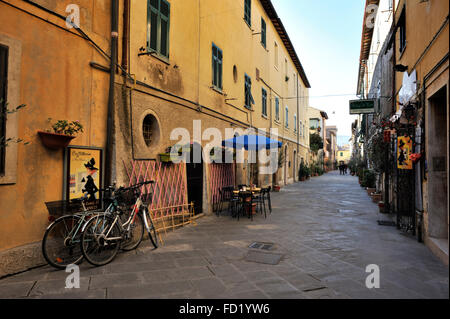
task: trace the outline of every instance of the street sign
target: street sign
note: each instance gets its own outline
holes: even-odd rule
[[[376,99],[361,99],[359,100],[352,100],[349,102],[350,106],[350,113],[351,115],[356,114],[368,114],[375,113],[375,105]]]

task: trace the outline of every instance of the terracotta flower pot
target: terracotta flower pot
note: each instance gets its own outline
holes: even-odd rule
[[[75,136],[66,135],[62,134],[51,133],[42,131],[38,131],[38,135],[39,135],[44,146],[48,147],[47,148],[55,150],[67,147],[70,144],[71,140],[75,138]]]
[[[380,194],[372,194],[372,201],[375,203],[377,203],[381,201],[382,199],[382,195]]]

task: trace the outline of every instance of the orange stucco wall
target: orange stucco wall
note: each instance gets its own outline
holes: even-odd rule
[[[22,1],[9,1],[14,7],[0,2],[0,35],[4,35],[20,43],[22,47],[22,57],[14,57],[20,61],[20,103],[26,104],[26,108],[22,109],[18,115],[18,137],[28,142],[28,145],[19,144],[17,155],[17,172],[16,183],[8,185],[0,184],[0,251],[41,240],[46,226],[48,213],[44,201],[62,200],[63,182],[63,150],[51,151],[43,146],[36,131],[50,129],[48,118],[73,120],[79,120],[84,126],[84,132],[72,141],[71,145],[104,147],[106,131],[106,117],[109,74],[91,68],[88,62],[93,61],[104,64],[106,60],[85,40],[72,31],[67,30],[64,21]],[[109,1],[37,1],[48,8],[64,15],[67,4],[74,3],[79,4],[81,9],[81,26],[85,32],[97,42],[104,50],[108,51],[109,15]]]

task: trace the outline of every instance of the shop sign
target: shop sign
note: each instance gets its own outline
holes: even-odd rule
[[[375,113],[375,111],[376,99],[361,99],[359,100],[352,100],[349,102],[350,106],[350,113],[351,115],[358,114],[370,114]]]
[[[413,168],[413,164],[411,156],[414,152],[413,151],[413,145],[411,137],[407,136],[399,136],[397,139],[398,142],[397,147],[397,165],[398,169],[407,170],[412,170]]]

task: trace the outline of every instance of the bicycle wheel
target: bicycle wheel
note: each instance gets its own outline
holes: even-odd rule
[[[147,231],[150,239],[155,249],[158,247],[158,243],[156,229],[153,222],[150,212],[147,209],[145,212],[145,219]]]
[[[81,237],[81,250],[83,255],[89,263],[95,266],[101,266],[107,264],[113,260],[117,254],[120,247],[121,240],[122,240],[120,227],[114,221],[112,218],[104,216],[98,216],[91,219],[83,226],[84,230]]]
[[[136,214],[135,218],[130,227],[130,231],[125,233],[125,238],[122,242],[122,247],[121,245],[122,250],[126,251],[130,251],[136,249],[140,244],[143,238],[144,232],[144,224],[142,216],[139,212],[138,214]]]
[[[75,215],[71,216],[67,215],[59,218],[47,227],[42,242],[42,252],[45,259],[50,265],[58,269],[64,269],[71,264],[78,264],[83,260],[83,255],[80,248],[81,229],[82,217]]]

